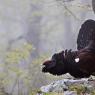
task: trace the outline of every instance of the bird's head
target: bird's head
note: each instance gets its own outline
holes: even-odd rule
[[[65,66],[64,52],[64,51],[57,53],[52,56],[51,60],[48,60],[43,63],[43,64],[42,72],[46,72],[44,73],[48,72],[54,75],[61,75],[66,73]]]

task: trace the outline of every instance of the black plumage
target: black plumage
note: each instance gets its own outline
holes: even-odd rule
[[[79,33],[77,39],[77,49],[79,50],[84,48],[88,45],[91,40],[94,40],[95,42],[95,21],[90,19],[88,20],[86,20],[82,25],[79,31]]]
[[[57,53],[52,56],[51,60],[48,60],[42,64],[45,66],[43,67],[42,72],[48,72],[54,75],[61,75],[67,73],[69,73],[76,78],[80,78],[89,77],[90,75],[94,75],[95,73],[95,21],[93,20],[89,20],[85,21],[82,25],[80,30],[79,31],[79,32],[77,40],[77,49],[79,50],[75,51],[67,50]]]

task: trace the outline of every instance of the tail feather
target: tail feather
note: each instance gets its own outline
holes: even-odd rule
[[[79,32],[77,40],[77,49],[79,50],[84,48],[88,45],[91,40],[95,41],[95,21],[90,19],[90,20],[85,21],[82,25],[80,30],[79,31]]]

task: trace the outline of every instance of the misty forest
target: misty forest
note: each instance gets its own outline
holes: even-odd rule
[[[95,20],[95,0],[0,0],[0,95],[52,95],[54,94],[45,93],[39,94],[36,93],[42,86],[47,85],[54,81],[56,81],[67,78],[73,78],[69,74],[65,74],[60,76],[55,76],[51,74],[42,72],[42,65],[45,60],[50,59],[52,55],[66,49],[70,49],[75,50],[77,49],[77,38],[79,31],[80,28],[83,22],[88,19],[92,19]],[[64,95],[77,95],[75,94],[65,94]],[[63,95],[64,94],[56,94],[53,95]],[[94,94],[88,94],[91,95],[95,95],[95,91]]]

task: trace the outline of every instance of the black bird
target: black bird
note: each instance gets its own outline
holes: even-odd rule
[[[78,35],[77,42],[77,49],[79,50],[75,51],[67,50],[57,53],[52,56],[51,60],[48,60],[43,63],[44,68],[43,66],[42,71],[43,72],[49,72],[51,74],[56,75],[60,75],[68,73],[75,77],[76,78],[86,78],[90,76],[91,75],[95,75],[95,21],[93,20],[88,20],[86,21],[82,24],[82,25]]]

